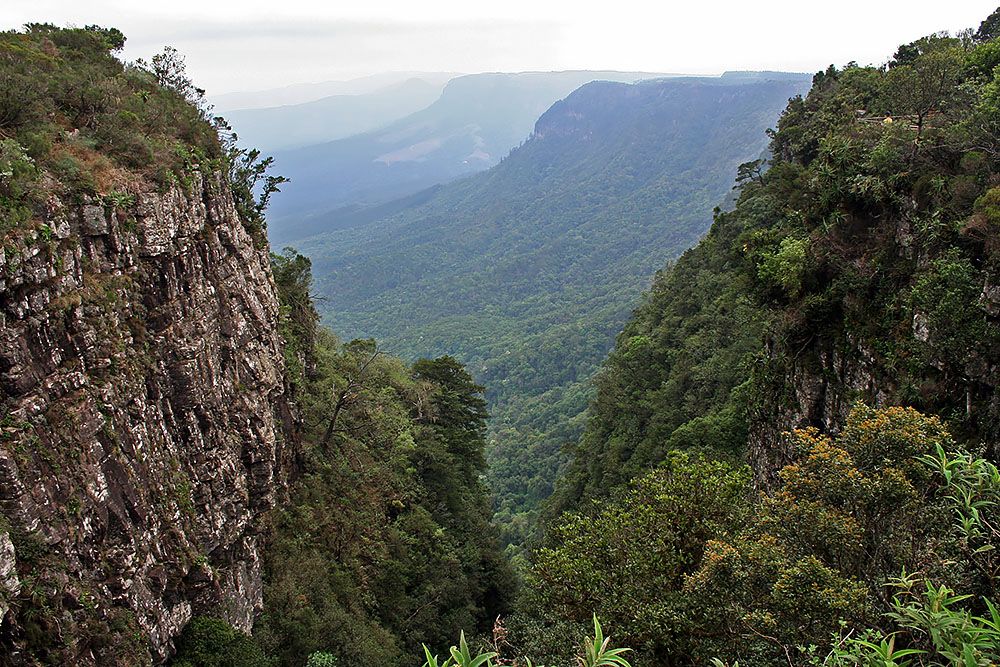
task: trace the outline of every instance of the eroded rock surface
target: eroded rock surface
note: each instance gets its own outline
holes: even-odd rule
[[[51,199],[45,223],[8,239],[0,254],[0,387],[4,418],[0,424],[0,505],[11,526],[12,549],[0,534],[0,629],[14,665],[26,634],[41,631],[51,640],[50,655],[83,663],[162,660],[171,651],[173,639],[194,612],[212,612],[247,631],[261,604],[261,527],[263,515],[285,493],[292,456],[281,347],[277,330],[278,306],[266,248],[257,248],[241,223],[222,175],[195,175],[190,185],[115,202],[91,201],[78,206]],[[21,583],[29,578],[47,600],[41,613],[28,618]]]

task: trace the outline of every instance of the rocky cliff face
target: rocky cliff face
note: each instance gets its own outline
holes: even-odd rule
[[[191,182],[166,192],[76,204],[50,199],[44,223],[9,240],[0,252],[0,387],[3,410],[0,435],[0,629],[0,663],[24,663],[28,646],[46,661],[112,664],[162,660],[171,650],[173,639],[194,612],[212,613],[247,631],[261,604],[261,533],[263,513],[283,495],[294,455],[280,341],[277,331],[278,306],[266,249],[257,248],[239,220],[223,176],[194,174]]]
[[[988,457],[1000,459],[1000,358],[993,342],[1000,327],[1000,292],[993,262],[983,257],[984,269],[971,275],[967,286],[950,277],[946,290],[932,292],[947,303],[942,307],[935,303],[913,306],[906,305],[921,284],[944,283],[934,265],[950,256],[945,253],[915,255],[910,249],[911,227],[904,221],[899,221],[884,256],[896,258],[898,284],[894,288],[908,299],[892,313],[876,306],[866,310],[865,299],[844,299],[844,319],[827,323],[823,329],[813,333],[805,343],[769,339],[758,370],[755,401],[751,407],[748,453],[758,487],[769,488],[776,482],[779,469],[791,462],[794,454],[786,434],[792,429],[812,426],[831,434],[842,428],[853,405],[859,401],[878,408],[904,404],[945,418],[953,435],[975,447],[982,444]],[[886,319],[889,333],[877,337],[863,327],[864,317]],[[963,303],[954,298],[964,289],[969,299]],[[971,338],[955,336],[955,330]]]
[[[814,426],[827,433],[837,433],[845,422],[852,407],[859,401],[878,407],[895,404],[893,393],[896,389],[892,378],[880,368],[875,356],[866,344],[848,339],[832,338],[817,342],[807,350],[801,350],[799,356],[789,358],[776,352],[774,341],[768,341],[765,354],[771,365],[769,372],[775,375],[756,386],[760,393],[750,409],[751,427],[748,434],[748,455],[757,488],[771,488],[777,483],[779,470],[793,461],[795,452],[787,433],[793,429]]]

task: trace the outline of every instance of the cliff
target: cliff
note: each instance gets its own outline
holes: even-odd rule
[[[0,254],[0,383],[4,417],[0,429],[0,503],[9,523],[0,533],[0,607],[4,664],[29,661],[21,651],[30,645],[35,659],[78,664],[136,663],[162,659],[171,651],[173,639],[194,613],[212,611],[239,629],[248,631],[262,601],[261,542],[262,515],[285,493],[293,451],[278,320],[278,305],[266,248],[257,248],[237,215],[229,187],[221,173],[193,173],[187,184],[110,201],[86,198],[78,205],[53,196],[46,202],[44,220],[8,235]]]
[[[170,47],[143,63],[118,59],[126,37],[115,28],[30,25],[0,34],[0,468],[0,665],[140,665],[175,660],[177,664],[304,664],[315,652],[348,655],[362,664],[406,665],[424,642],[440,651],[463,630],[485,633],[508,607],[513,580],[489,520],[489,499],[481,481],[485,425],[482,391],[460,365],[448,358],[408,365],[379,351],[373,340],[343,343],[317,325],[309,259],[292,252],[269,255],[263,214],[283,178],[268,173],[271,160],[240,146],[186,74],[183,57]]]

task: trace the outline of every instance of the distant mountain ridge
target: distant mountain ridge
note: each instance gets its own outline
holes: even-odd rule
[[[697,241],[711,224],[713,207],[727,199],[738,164],[758,157],[766,146],[765,130],[773,125],[789,98],[809,88],[809,76],[783,79],[734,77],[665,79],[631,84],[590,82],[555,104],[538,119],[530,139],[491,170],[439,188],[429,200],[378,221],[370,221],[301,241],[298,248],[312,258],[323,312],[330,325],[347,336],[376,336],[393,352],[414,357],[451,353],[461,358],[487,387],[494,417],[490,477],[498,496],[500,521],[513,521],[547,495],[562,461],[559,446],[576,438],[589,394],[588,382],[651,277],[666,262]]]
[[[337,208],[353,205],[374,205],[417,192],[425,188],[490,168],[528,137],[537,118],[553,103],[587,82],[603,79],[629,82],[663,75],[637,72],[571,71],[561,72],[489,73],[458,77],[448,82],[439,99],[428,107],[373,132],[295,150],[275,152],[277,171],[292,179],[270,211],[271,226],[279,238],[283,224],[310,216],[326,216]]]
[[[254,146],[267,153],[335,140],[374,130],[428,106],[440,96],[445,82],[412,78],[363,94],[346,94],[334,95],[299,104],[227,112],[226,117],[238,134],[245,145]]]
[[[365,94],[415,78],[444,85],[449,79],[462,75],[458,73],[408,71],[386,72],[344,80],[335,80],[311,83],[300,83],[274,88],[252,91],[239,91],[209,96],[218,112],[276,107],[277,106],[301,104],[335,95],[358,95]]]

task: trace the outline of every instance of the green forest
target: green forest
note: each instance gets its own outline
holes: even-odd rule
[[[682,77],[628,84],[591,82],[556,104],[537,121],[533,136],[490,171],[442,187],[426,201],[379,222],[321,234],[300,242],[297,249],[314,259],[322,320],[336,330],[375,338],[405,359],[449,353],[463,361],[485,389],[491,412],[487,473],[505,543],[520,547],[531,534],[533,522],[567,460],[560,447],[580,437],[591,392],[591,380],[650,277],[663,263],[696,242],[711,224],[711,209],[727,198],[737,165],[766,149],[765,131],[792,95],[807,88],[808,77],[791,75],[758,80],[733,74],[707,80]]]
[[[698,219],[723,202],[694,186],[685,211],[657,209],[663,181],[647,183],[623,197],[605,171],[624,168],[616,161],[569,173],[521,174],[515,156],[480,178],[495,179],[505,201],[485,203],[525,214],[525,247],[546,248],[566,261],[551,270],[551,301],[572,303],[559,322],[547,321],[548,300],[517,302],[538,326],[532,345],[483,370],[510,331],[477,328],[477,309],[496,307],[464,286],[406,280],[397,285],[352,282],[349,261],[336,273],[290,248],[270,254],[299,459],[288,500],[267,513],[263,611],[246,635],[208,611],[186,623],[170,665],[189,667],[408,665],[431,667],[555,666],[610,667],[918,666],[987,667],[1000,663],[1000,198],[1000,8],[977,27],[957,34],[937,33],[901,46],[885,66],[834,65],[815,75],[807,95],[792,97],[767,134],[767,156],[738,166],[732,202],[698,243],[665,267],[670,252],[628,254],[630,266],[573,252],[580,239],[563,234],[541,242],[546,221],[534,217],[517,184],[543,178],[611,200],[567,208],[566,219],[676,217],[670,248],[695,241]],[[267,244],[265,209],[282,182],[259,152],[240,148],[185,74],[183,60],[171,49],[148,63],[124,64],[115,57],[125,40],[117,29],[34,26],[0,35],[0,209],[3,233],[32,226],[49,196],[123,198],[129,178],[155,189],[183,182],[195,170],[226,172],[241,219],[261,249]],[[368,338],[345,341],[320,324],[314,283],[337,279],[383,309],[402,309],[396,296],[409,289],[442,354],[409,363]],[[27,587],[20,598],[4,601],[27,634],[32,664],[64,663],[69,646],[47,632],[62,609]],[[585,293],[583,275],[645,268],[656,254],[660,269],[647,292]],[[133,625],[89,628],[108,664],[137,664]],[[442,200],[451,208],[430,223],[444,227],[483,205],[461,184]],[[467,368],[446,350],[443,331],[482,340],[485,353]],[[604,350],[585,333],[636,307],[589,385]],[[514,449],[488,456],[488,399],[502,411],[493,435],[515,430]],[[543,271],[543,263],[503,264],[498,246],[472,260],[498,272]],[[502,378],[523,387],[526,367],[559,381],[510,394]],[[443,256],[401,241],[412,271]],[[27,564],[40,557],[37,544],[22,539],[14,547]],[[461,256],[476,239],[462,238],[443,251]],[[416,234],[424,229],[403,216],[392,224]],[[566,223],[582,235],[609,229]],[[0,626],[0,653],[11,639]],[[507,219],[480,219],[484,229]]]
[[[412,367],[382,353],[373,340],[358,340],[343,344],[318,324],[310,298],[310,260],[291,252],[273,258],[275,278],[283,306],[287,363],[296,392],[301,396],[306,441],[304,471],[290,505],[274,517],[274,544],[269,553],[265,611],[255,626],[254,639],[277,664],[304,664],[316,652],[384,665],[405,664],[421,652],[421,643],[442,647],[464,631],[479,634],[490,631],[495,618],[510,609],[514,585],[513,570],[500,554],[497,532],[491,523],[488,496],[479,476],[484,468],[485,400],[465,369],[451,357],[417,361]],[[186,645],[182,642],[177,663],[197,665],[215,659],[201,656],[200,642],[216,643],[194,632]],[[207,638],[219,629],[206,625]]]

